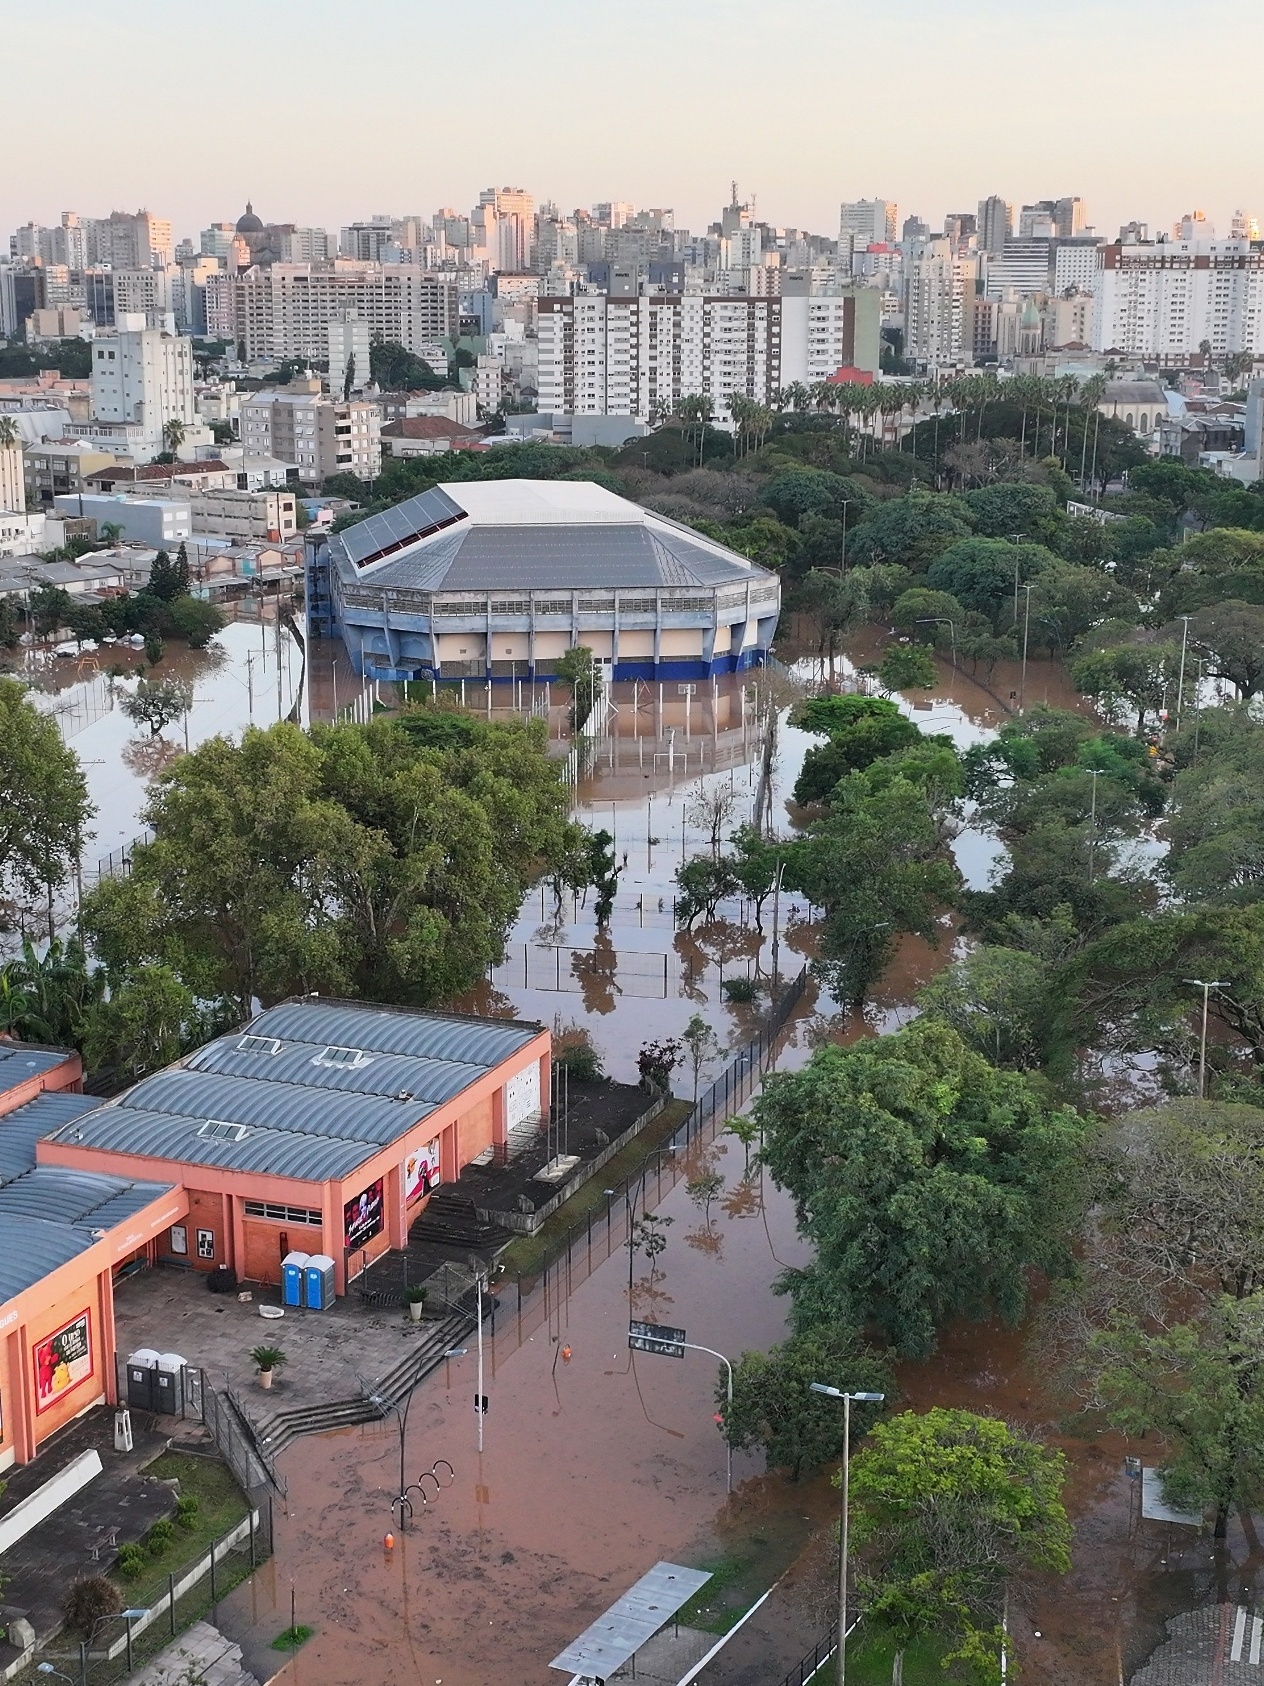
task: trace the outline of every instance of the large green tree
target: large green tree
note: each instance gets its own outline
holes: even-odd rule
[[[91,807],[82,770],[74,751],[64,744],[52,714],[36,709],[20,681],[0,676],[0,894],[11,908],[41,899],[46,903],[49,940],[55,935],[54,895],[68,880],[82,852]]]
[[[888,1367],[850,1331],[834,1327],[794,1335],[768,1352],[745,1352],[734,1369],[732,1406],[728,1405],[724,1377],[716,1388],[723,1435],[736,1450],[762,1449],[770,1467],[789,1467],[793,1478],[840,1455],[843,1441],[843,1413],[835,1400],[811,1391],[810,1383],[819,1382],[890,1395],[893,1385]],[[853,1437],[862,1433],[877,1413],[872,1406],[861,1406],[853,1418]]]
[[[156,783],[144,814],[155,839],[135,851],[130,878],[103,883],[85,903],[84,921],[106,963],[119,972],[144,964],[165,964],[201,1000],[231,999],[244,1016],[254,1001],[314,990],[420,1004],[446,1001],[471,986],[502,953],[504,937],[528,882],[572,853],[576,843],[558,770],[547,758],[539,723],[492,726],[471,720],[469,745],[445,750],[427,746],[422,710],[421,731],[410,733],[408,719],[318,728],[308,735],[289,725],[247,732],[239,745],[215,738],[175,764]]]
[[[764,1160],[775,1180],[792,1194],[800,1227],[816,1249],[814,1263],[781,1279],[794,1297],[796,1327],[877,1325],[900,1352],[921,1358],[933,1351],[937,1329],[951,1317],[999,1315],[1016,1322],[1026,1306],[1029,1272],[1063,1275],[1070,1269],[1069,1236],[1078,1211],[1085,1122],[1026,1076],[994,1068],[946,1024],[929,1018],[875,1042],[819,1049],[804,1070],[770,1077],[754,1111],[764,1135]]]
[[[850,1495],[854,1509],[853,1537],[863,1556],[862,1586],[869,1624],[892,1631],[900,1647],[925,1634],[947,1645],[946,1665],[959,1660],[978,1677],[1000,1683],[1004,1599],[1010,1582],[1031,1571],[1065,1573],[1070,1567],[1070,1526],[1062,1500],[1067,1460],[1000,1420],[962,1410],[935,1409],[919,1415],[908,1411],[876,1425],[852,1462]]]

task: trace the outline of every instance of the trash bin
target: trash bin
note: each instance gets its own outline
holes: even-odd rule
[[[155,1377],[155,1410],[165,1414],[178,1414],[183,1410],[185,1360],[181,1355],[173,1353],[159,1354]]]
[[[310,1255],[299,1251],[290,1251],[282,1261],[282,1301],[286,1307],[301,1307],[304,1302],[304,1277],[306,1268],[310,1261]]]
[[[318,1310],[326,1309],[333,1303],[335,1296],[334,1275],[335,1267],[333,1258],[327,1255],[313,1255],[308,1260],[305,1271],[306,1291],[306,1302],[309,1309]]]
[[[127,1358],[127,1402],[130,1407],[150,1411],[156,1410],[156,1381],[159,1353],[153,1349],[138,1349]]]

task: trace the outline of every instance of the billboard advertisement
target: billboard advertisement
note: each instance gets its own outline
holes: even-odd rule
[[[440,1182],[440,1139],[436,1138],[412,1152],[402,1164],[404,1199],[406,1204],[430,1193],[432,1188]]]
[[[85,1310],[72,1321],[36,1344],[33,1351],[36,1386],[36,1410],[41,1413],[51,1408],[67,1393],[92,1377],[93,1367],[89,1312]]]
[[[363,1246],[382,1231],[384,1222],[383,1209],[383,1179],[379,1179],[361,1194],[344,1205],[344,1247],[348,1250],[354,1250]]]

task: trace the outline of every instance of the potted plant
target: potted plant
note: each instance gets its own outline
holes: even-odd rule
[[[428,1295],[428,1289],[423,1285],[413,1285],[406,1287],[404,1297],[408,1307],[410,1316],[413,1322],[420,1322]]]
[[[257,1366],[261,1385],[266,1390],[271,1389],[274,1371],[283,1367],[287,1361],[286,1355],[282,1349],[266,1345],[260,1345],[251,1350],[250,1356]]]

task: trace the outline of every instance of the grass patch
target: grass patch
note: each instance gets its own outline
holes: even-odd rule
[[[893,1665],[897,1646],[891,1637],[879,1634],[864,1636],[862,1631],[853,1635],[847,1651],[847,1679],[850,1686],[890,1686]],[[916,1640],[905,1649],[903,1686],[981,1686],[981,1678],[972,1671],[967,1673],[956,1667],[946,1673],[941,1661],[947,1647],[933,1638]],[[814,1678],[814,1686],[823,1686],[835,1678],[836,1663],[832,1660]]]
[[[698,1565],[699,1569],[711,1571],[711,1578],[679,1612],[678,1620],[682,1625],[716,1634],[726,1633],[767,1588],[764,1570],[755,1556],[732,1553],[714,1561]]]
[[[111,1577],[119,1587],[128,1606],[151,1605],[167,1591],[169,1574],[182,1572],[245,1517],[249,1506],[227,1466],[216,1459],[169,1451],[145,1467],[145,1473],[162,1480],[179,1479],[181,1500],[196,1499],[196,1509],[182,1522],[161,1526],[151,1549],[146,1547],[140,1574],[129,1576],[113,1571]]]
[[[298,1624],[285,1630],[271,1642],[271,1648],[284,1652],[294,1652],[314,1634],[314,1628],[304,1624]]]
[[[604,1188],[615,1187],[638,1171],[653,1149],[660,1146],[672,1136],[692,1109],[690,1101],[669,1099],[662,1112],[551,1216],[536,1234],[515,1239],[497,1258],[510,1276],[532,1275],[542,1269],[545,1260],[573,1226],[583,1225],[591,1214],[605,1211],[607,1203]]]

